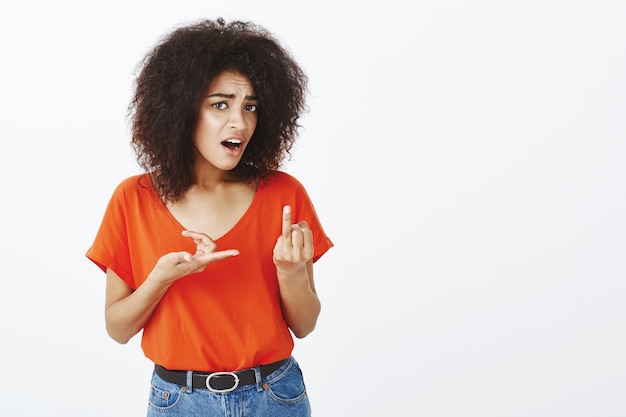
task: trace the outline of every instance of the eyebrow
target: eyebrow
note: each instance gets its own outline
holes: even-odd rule
[[[235,97],[235,94],[234,94],[215,93],[207,96],[207,98],[214,97],[219,97],[231,99]],[[258,96],[245,96],[246,100],[258,100]]]

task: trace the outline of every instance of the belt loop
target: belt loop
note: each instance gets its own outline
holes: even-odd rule
[[[187,393],[191,394],[193,391],[193,371],[187,371],[186,377],[186,387]]]
[[[264,390],[263,385],[262,377],[261,373],[260,366],[258,366],[253,368],[255,376],[257,391],[260,392]]]

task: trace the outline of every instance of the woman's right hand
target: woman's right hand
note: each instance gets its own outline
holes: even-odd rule
[[[239,251],[235,249],[220,251],[216,251],[217,245],[207,234],[185,230],[182,232],[183,236],[193,239],[196,244],[196,252],[193,254],[185,251],[168,253],[159,258],[155,266],[148,279],[169,285],[183,277],[195,273],[203,271],[209,263],[215,262],[220,260],[239,255]]]
[[[188,252],[174,252],[163,255],[157,262],[155,266],[144,282],[135,290],[131,289],[113,270],[107,268],[107,284],[105,306],[105,318],[107,331],[112,338],[120,343],[126,343],[145,326],[158,304],[169,288],[175,281],[190,274],[203,271],[208,264],[240,254],[237,250],[216,251],[217,244],[205,234],[184,230],[183,235],[192,239],[196,244],[196,252],[192,254]]]

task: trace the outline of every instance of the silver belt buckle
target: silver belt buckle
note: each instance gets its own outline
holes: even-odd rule
[[[230,392],[234,390],[238,387],[239,383],[239,378],[237,374],[233,372],[215,372],[208,375],[205,382],[208,390],[215,393],[226,393]],[[211,379],[216,376],[223,376],[225,375],[231,376],[233,379],[233,386],[229,388],[223,389],[216,389],[211,387],[210,382]]]

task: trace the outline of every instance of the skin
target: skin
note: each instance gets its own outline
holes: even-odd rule
[[[252,84],[243,74],[227,71],[216,77],[209,87],[204,101],[201,106],[193,140],[196,150],[195,181],[180,201],[166,204],[172,215],[187,229],[181,233],[197,245],[194,254],[184,251],[167,253],[160,258],[142,285],[133,291],[113,270],[107,270],[105,305],[105,318],[107,333],[117,342],[125,344],[146,325],[158,304],[173,283],[190,274],[203,271],[207,265],[240,254],[237,249],[217,250],[215,240],[232,228],[249,207],[256,191],[256,185],[235,181],[229,173],[238,163],[257,125],[256,110],[258,103]],[[296,337],[305,337],[314,329],[320,312],[320,302],[316,293],[313,275],[313,236],[306,222],[293,222],[290,206],[284,206],[282,214],[282,233],[277,237],[272,258],[276,267],[284,319]],[[238,149],[230,149],[222,144],[226,140],[237,140],[240,144]],[[213,213],[209,218],[205,213]]]

